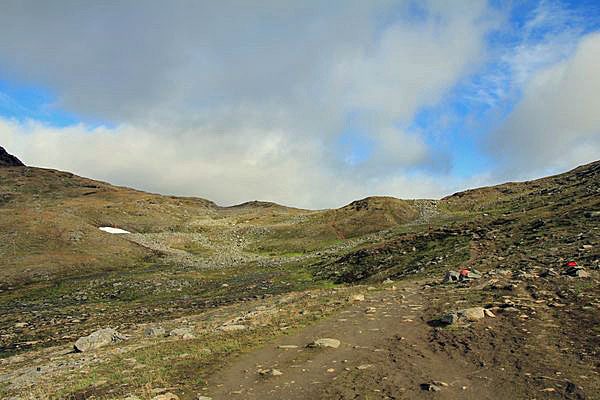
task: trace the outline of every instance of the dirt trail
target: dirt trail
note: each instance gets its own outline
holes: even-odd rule
[[[450,360],[446,354],[431,350],[428,341],[431,328],[420,315],[424,298],[414,283],[400,289],[366,293],[366,300],[352,305],[345,310],[298,333],[281,338],[261,348],[240,357],[233,364],[214,374],[206,394],[216,400],[233,398],[254,399],[358,399],[427,398],[431,393],[422,390],[420,385],[435,380],[449,383],[437,397],[442,399],[467,398],[488,399],[498,398],[484,380],[478,379],[474,382],[471,374],[475,372],[472,366],[458,359]],[[311,349],[304,346],[317,338],[335,338],[342,342],[338,349]],[[281,376],[259,375],[260,369],[276,369],[282,372]],[[296,349],[281,349],[280,345],[296,345]],[[478,386],[477,391],[472,390],[474,385]]]

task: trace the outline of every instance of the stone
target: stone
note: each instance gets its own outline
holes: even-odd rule
[[[368,369],[373,367],[375,365],[371,364],[365,364],[357,366],[357,369],[362,370]]]
[[[575,277],[585,278],[589,278],[591,276],[590,275],[584,268],[580,266],[575,266],[577,267],[570,267],[564,272],[568,275]]]
[[[444,315],[440,318],[440,322],[444,323],[445,324],[450,325],[458,322],[458,314],[453,312],[452,313],[448,313]]]
[[[24,322],[19,322],[14,325],[15,328],[24,328],[28,326],[28,323]]]
[[[307,347],[318,348],[332,348],[336,349],[340,346],[341,342],[339,340],[331,338],[321,338],[307,345]]]
[[[201,395],[197,395],[196,399],[194,400],[212,400],[212,398],[210,397],[205,396]]]
[[[444,315],[440,318],[440,322],[449,325],[464,322],[474,322],[484,318],[486,314],[483,307],[474,307],[452,312],[450,312]]]
[[[458,312],[460,318],[461,316],[465,318],[466,320],[471,321],[477,321],[485,317],[485,313],[483,307],[474,307],[470,308],[464,309]]]
[[[420,385],[421,389],[425,391],[438,392],[442,390],[441,387],[438,386],[432,383],[425,383]]]
[[[490,310],[488,309],[484,309],[485,316],[493,318],[495,318],[495,317],[494,313]]]
[[[590,274],[586,271],[582,269],[575,271],[575,276],[581,278],[589,278],[590,276]]]
[[[366,300],[364,294],[355,294],[351,296],[350,295],[349,301],[354,302],[358,302]]]
[[[150,400],[179,400],[179,398],[178,396],[174,394],[169,392],[169,393],[162,394],[154,397]]]
[[[370,314],[376,313],[376,311],[377,311],[375,307],[368,307],[365,311],[365,313]]]
[[[149,327],[144,330],[144,335],[149,337],[153,337],[164,336],[166,333],[165,329],[161,327]]]
[[[178,328],[171,331],[170,331],[169,335],[173,337],[175,337],[183,339],[193,339],[194,337],[193,333],[191,329],[192,328]]]
[[[120,334],[112,328],[107,328],[98,330],[87,336],[81,337],[76,341],[74,345],[74,349],[78,352],[84,352],[94,350],[112,343],[120,340],[124,340],[126,338]]]
[[[296,345],[279,345],[278,348],[281,349],[296,349],[299,347]]]
[[[276,369],[261,369],[257,371],[259,372],[258,373],[263,376],[280,376],[284,374],[280,371]]]
[[[230,332],[244,330],[248,328],[244,325],[241,325],[233,324],[231,325],[225,325],[218,328],[220,330],[226,332]]]

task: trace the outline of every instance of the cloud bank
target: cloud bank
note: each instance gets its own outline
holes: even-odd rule
[[[582,38],[572,56],[540,71],[528,82],[524,89],[523,97],[501,127],[490,136],[488,144],[490,151],[503,162],[504,167],[513,175],[525,175],[534,171],[557,168],[568,168],[581,163],[595,161],[600,154],[600,74],[597,67],[600,63],[600,34],[594,33]]]
[[[548,24],[564,23],[560,9],[542,1],[527,26],[528,37],[497,52],[491,48],[489,36],[504,28],[511,10],[494,7],[484,0],[451,2],[402,0],[306,2],[252,1],[188,2],[135,1],[99,2],[57,1],[50,3],[23,0],[3,2],[0,6],[0,79],[41,88],[55,95],[55,101],[45,109],[68,110],[83,122],[69,126],[0,116],[0,142],[28,164],[68,170],[78,174],[151,191],[204,197],[225,205],[258,199],[311,208],[336,207],[367,195],[391,195],[404,198],[441,196],[473,184],[490,182],[491,171],[475,171],[469,179],[451,176],[453,159],[464,156],[459,148],[435,145],[436,137],[413,126],[422,109],[446,103],[457,85],[499,57],[524,96],[500,127],[481,126],[482,132],[494,128],[481,151],[501,166],[503,177],[522,169],[569,166],[593,156],[598,140],[598,122],[593,112],[598,98],[577,77],[596,79],[593,67],[597,62],[593,35],[583,41],[572,56],[565,44],[559,57],[542,58],[574,37],[575,29],[542,36]],[[547,163],[563,146],[569,147],[571,163]],[[479,98],[508,96],[497,88],[477,88]],[[521,149],[542,143],[544,148],[531,157]],[[558,98],[543,105],[535,99],[541,96]],[[588,101],[576,110],[570,106],[579,100]],[[9,105],[12,100],[0,93],[0,100]],[[551,145],[546,143],[549,136],[560,138]]]

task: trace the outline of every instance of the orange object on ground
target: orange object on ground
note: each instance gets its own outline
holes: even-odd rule
[[[468,269],[464,268],[460,270],[459,273],[462,276],[468,276],[468,275],[470,271]]]

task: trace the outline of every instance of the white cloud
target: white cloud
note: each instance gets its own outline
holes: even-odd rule
[[[375,193],[405,197],[441,195],[446,186],[422,174],[414,176],[414,167],[443,170],[449,156],[432,152],[423,135],[405,130],[420,108],[438,102],[456,82],[485,60],[485,35],[496,25],[496,18],[486,1],[443,2],[437,1],[412,2],[407,0],[307,2],[223,2],[147,1],[142,8],[137,2],[54,2],[49,4],[19,0],[0,4],[0,65],[9,78],[45,87],[57,93],[57,106],[90,118],[112,121],[116,129],[82,127],[54,128],[33,122],[22,124],[1,120],[0,139],[13,144],[28,164],[67,169],[79,174],[154,191],[203,196],[225,205],[257,198],[306,207],[336,206]],[[351,113],[357,113],[374,147],[370,159],[350,165],[334,146]],[[420,13],[416,18],[409,14],[415,5]],[[381,24],[381,17],[399,15]]]
[[[515,176],[530,176],[550,168],[566,169],[597,159],[600,152],[600,99],[600,74],[597,69],[600,64],[600,32],[586,36],[581,39],[573,55],[569,58],[544,69],[537,73],[524,87],[522,99],[500,128],[491,137],[488,144],[490,152],[504,163],[505,173]]]
[[[253,199],[268,200],[299,207],[322,208],[341,206],[355,199],[373,195],[390,195],[407,198],[426,198],[439,197],[454,190],[458,182],[443,182],[421,173],[408,176],[402,173],[358,178],[352,170],[340,171],[323,161],[323,149],[319,143],[298,141],[281,146],[281,142],[290,140],[278,132],[262,135],[247,146],[230,146],[227,141],[209,135],[210,141],[203,140],[201,135],[188,136],[177,142],[162,134],[124,125],[113,129],[97,128],[90,130],[81,125],[64,128],[51,127],[35,122],[21,123],[0,118],[0,143],[26,163],[75,172],[80,175],[155,192],[204,197],[223,205],[230,205]]]

